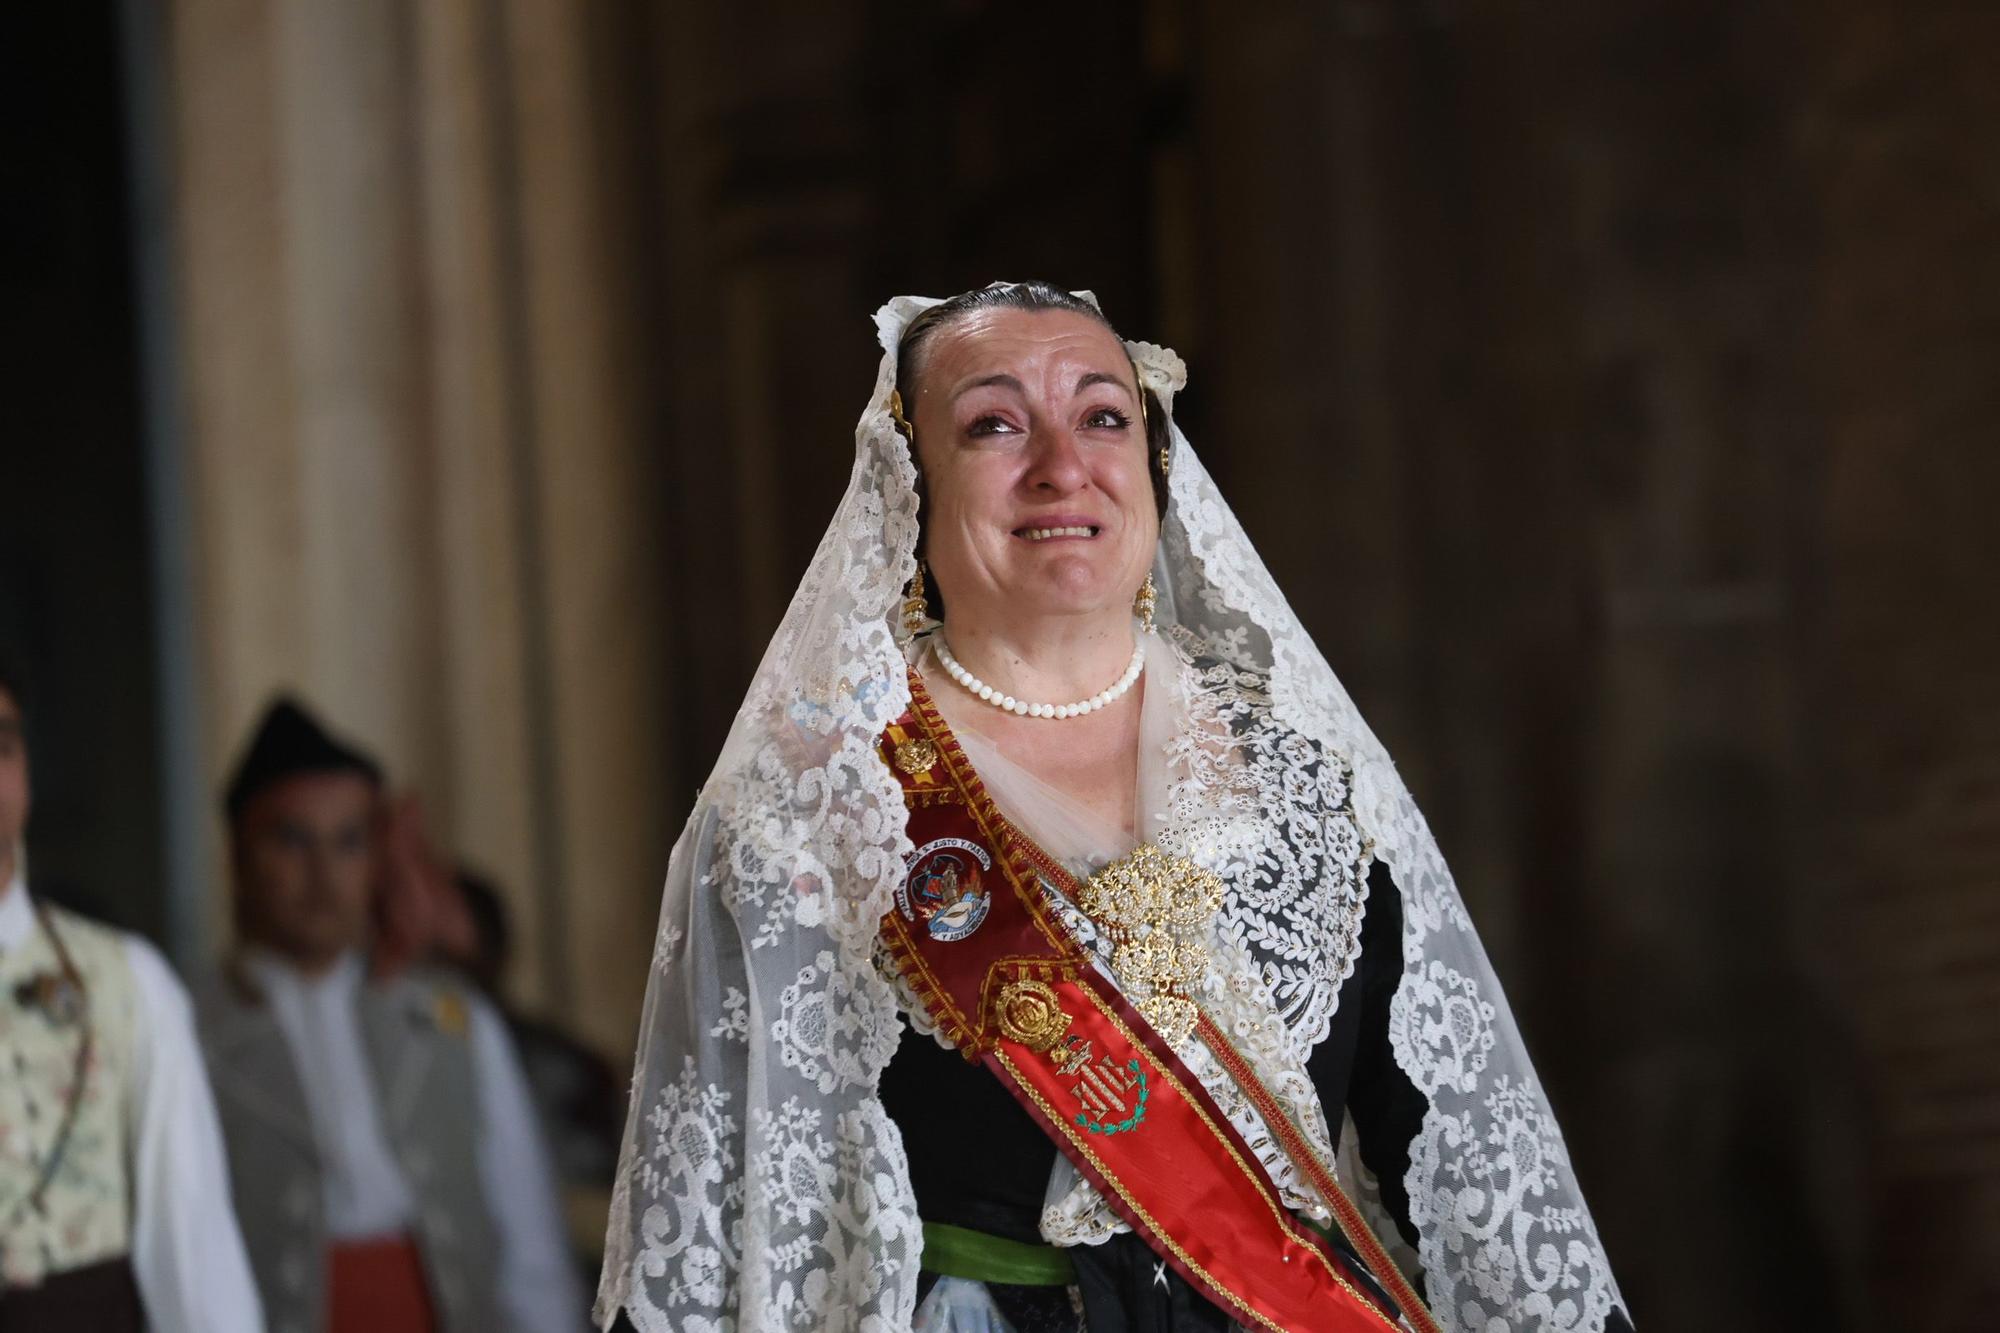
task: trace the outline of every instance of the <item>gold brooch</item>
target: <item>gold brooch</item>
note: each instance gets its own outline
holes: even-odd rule
[[[1223,886],[1218,876],[1188,858],[1171,855],[1145,843],[1125,857],[1105,867],[1082,886],[1078,905],[1100,926],[1114,946],[1112,967],[1132,1004],[1170,1045],[1185,1041],[1200,1020],[1196,998],[1209,967],[1208,932],[1221,902]]]
[[[894,752],[894,761],[897,767],[905,773],[914,776],[928,771],[937,764],[940,756],[936,744],[928,739],[920,737],[913,737],[898,744]]]
[[[464,1036],[469,1029],[469,1011],[466,1002],[457,994],[441,990],[434,996],[432,1017],[435,1027],[440,1031],[451,1036]]]
[[[1054,991],[1044,983],[1028,980],[1017,980],[1007,983],[1002,989],[997,1006],[997,1021],[1003,1035],[1028,1047],[1037,1053],[1046,1053],[1062,1038],[1069,1026],[1071,1019],[1061,1008]]]

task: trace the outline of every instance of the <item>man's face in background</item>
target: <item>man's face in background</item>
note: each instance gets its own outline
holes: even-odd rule
[[[238,923],[245,938],[283,954],[308,972],[322,969],[365,941],[378,861],[376,818],[379,794],[375,783],[355,772],[308,773],[286,779],[253,797],[236,822],[234,842]]]

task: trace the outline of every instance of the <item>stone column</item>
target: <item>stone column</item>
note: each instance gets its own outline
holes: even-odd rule
[[[209,777],[218,786],[256,714],[276,689],[304,692],[344,729],[380,750],[401,781],[448,792],[440,712],[434,704],[437,549],[430,520],[434,495],[427,427],[428,352],[407,122],[409,93],[401,5],[387,3],[265,5],[216,0],[176,6],[167,31],[172,68],[189,422],[188,442]]]
[[[664,785],[669,679],[661,625],[675,613],[666,597],[658,439],[649,435],[642,382],[650,349],[639,339],[639,300],[623,226],[629,210],[615,146],[630,105],[613,100],[600,78],[607,53],[589,14],[561,0],[518,0],[506,7],[501,55],[511,75],[509,134],[516,152],[517,271],[498,276],[502,290],[518,290],[524,335],[517,367],[527,387],[517,410],[533,433],[517,481],[531,502],[520,508],[516,537],[528,561],[524,606],[543,642],[530,653],[542,738],[534,748],[536,798],[553,802],[554,881],[539,921],[562,960],[549,974],[566,1012],[585,1034],[621,1056],[632,1047],[672,829]]]
[[[561,877],[555,854],[554,772],[545,741],[548,700],[537,656],[547,631],[533,620],[532,542],[526,541],[533,426],[523,361],[523,312],[513,220],[519,191],[505,117],[511,102],[507,70],[494,61],[500,46],[495,6],[473,0],[437,0],[414,9],[412,64],[418,170],[412,183],[421,205],[430,384],[430,442],[435,458],[441,651],[432,688],[449,736],[453,786],[436,814],[471,861],[497,877],[517,927],[514,984],[522,998],[546,1003],[556,998],[563,962],[540,923]]]
[[[522,997],[573,1017],[608,1050],[629,1048],[667,844],[661,775],[666,692],[658,627],[666,612],[654,441],[646,439],[628,245],[602,147],[617,110],[594,79],[602,26],[568,5],[534,3],[181,0],[166,25],[174,91],[181,306],[187,329],[191,501],[208,771],[216,784],[270,692],[296,688],[426,798],[440,843],[499,878],[514,908]]]

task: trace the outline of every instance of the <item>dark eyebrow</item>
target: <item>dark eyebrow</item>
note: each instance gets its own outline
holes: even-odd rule
[[[1132,389],[1121,378],[1104,372],[1092,371],[1081,376],[1073,393],[1079,395],[1089,388],[1099,384],[1107,384],[1122,389],[1131,397]]]
[[[971,381],[960,387],[955,397],[961,396],[974,389],[985,387],[1001,387],[1020,393],[1025,393],[1024,385],[1017,377],[1003,372],[982,377]],[[1080,395],[1087,389],[1099,384],[1105,384],[1120,388],[1131,397],[1132,389],[1118,376],[1099,371],[1089,371],[1080,377],[1072,394]]]
[[[1026,392],[1022,383],[1016,376],[1005,373],[996,373],[969,382],[961,386],[953,398],[960,397],[971,390],[984,387],[998,387],[1007,388],[1019,393]]]

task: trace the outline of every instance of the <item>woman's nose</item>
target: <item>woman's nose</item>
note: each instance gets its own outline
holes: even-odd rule
[[[1032,488],[1052,490],[1060,494],[1067,494],[1082,489],[1089,482],[1089,474],[1073,432],[1057,427],[1036,430],[1031,441],[1031,463],[1023,481]]]

